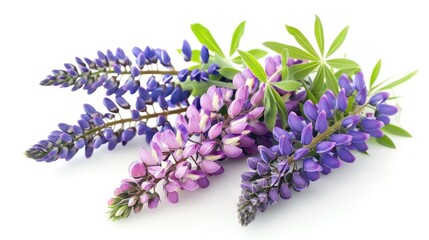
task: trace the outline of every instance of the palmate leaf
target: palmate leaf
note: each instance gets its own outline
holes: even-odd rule
[[[328,57],[334,53],[343,43],[347,35],[347,34],[349,27],[350,26],[347,26],[340,32],[331,45],[327,53],[326,57]]]
[[[233,34],[233,35],[230,48],[230,56],[232,56],[235,52],[239,46],[240,42],[241,39],[244,33],[245,27],[245,20],[238,25]]]
[[[284,81],[270,83],[273,85],[285,91],[295,91],[299,89],[302,85],[300,82],[292,80],[282,80]]]
[[[248,51],[247,52],[252,55],[257,59],[259,59],[267,55],[268,52],[260,49],[252,49]],[[237,64],[243,64],[243,60],[242,60],[241,56],[234,57],[236,58],[231,59],[231,61]]]
[[[219,55],[223,58],[225,58],[225,56],[221,49],[213,37],[208,29],[202,25],[198,23],[196,23],[191,25],[191,28],[194,34],[200,42],[201,43],[207,46],[207,48],[213,52],[217,53]]]
[[[284,49],[287,49],[291,58],[299,59],[304,60],[309,60],[316,61],[319,59],[318,58],[296,47],[276,42],[264,42],[263,45],[272,50],[280,54],[281,54]]]
[[[299,64],[294,65],[289,68],[289,72],[290,76],[294,79],[301,79],[307,76],[315,69],[320,65],[318,62],[309,62],[305,63]]]
[[[220,76],[221,75],[229,79],[233,79],[236,74],[240,72],[239,70],[232,68],[224,67],[226,68],[223,68],[219,69]]]
[[[264,69],[254,56],[249,53],[244,51],[238,50],[239,53],[243,60],[246,65],[257,78],[262,82],[267,82],[267,76]]]
[[[322,57],[324,54],[324,45],[325,47],[324,38],[324,33],[322,24],[320,19],[316,14],[315,24],[314,28],[315,36],[317,43]]]
[[[342,70],[345,69],[355,69],[360,68],[359,64],[349,59],[343,58],[338,58],[334,59],[330,59],[326,61],[327,64],[333,68]]]
[[[282,54],[281,52],[282,69],[281,75],[283,80],[289,79],[289,69],[287,64],[288,62],[289,55],[289,51],[287,49],[283,49]]]
[[[281,122],[281,126],[282,128],[286,128],[287,120],[287,112],[284,100],[282,98],[277,91],[270,86],[266,88],[271,90],[269,90],[271,96],[269,97],[273,97],[276,104],[277,112],[278,110],[278,115],[280,118]],[[270,130],[272,130],[271,128]]]
[[[321,67],[320,66],[315,77],[313,81],[313,83],[311,87],[311,92],[316,95],[318,95],[315,93],[321,92],[323,89],[325,76],[324,71],[325,70]]]
[[[339,90],[338,81],[335,75],[332,71],[333,70],[329,69],[326,65],[323,65],[325,78],[326,80],[326,84],[328,88],[334,92],[334,94],[338,94]]]
[[[264,121],[266,124],[267,128],[271,130],[274,128],[276,120],[276,118],[278,110],[274,97],[271,93],[271,86],[267,86],[267,88],[266,92],[264,96],[264,104],[265,108],[264,113]]]
[[[286,25],[286,28],[287,30],[295,39],[308,53],[317,59],[319,58],[317,53],[306,37],[303,35],[301,31],[296,28]]]

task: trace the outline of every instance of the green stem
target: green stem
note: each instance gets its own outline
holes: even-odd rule
[[[105,125],[95,128],[92,129],[86,132],[83,136],[84,137],[85,137],[98,131],[104,128],[105,128],[118,124],[122,124],[135,121],[135,122],[140,121],[146,119],[153,118],[157,117],[161,115],[169,115],[178,114],[186,111],[188,109],[186,108],[181,108],[177,109],[169,111],[165,111],[157,113],[147,114],[143,116],[141,116],[137,119],[129,118],[122,119],[106,123]]]

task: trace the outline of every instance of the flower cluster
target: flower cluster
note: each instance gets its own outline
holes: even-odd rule
[[[389,122],[389,116],[396,114],[398,108],[384,103],[390,95],[385,92],[377,93],[367,101],[367,91],[362,74],[359,72],[355,77],[353,83],[344,75],[340,78],[339,83],[341,90],[336,97],[329,89],[320,99],[317,105],[308,100],[304,103],[302,112],[290,112],[288,119],[289,129],[285,130],[277,127],[273,130],[273,135],[278,144],[269,148],[262,146],[258,147],[260,157],[248,157],[247,164],[251,170],[242,174],[242,193],[239,198],[238,209],[239,220],[242,225],[246,225],[253,221],[256,215],[263,212],[271,205],[275,203],[280,199],[290,199],[292,195],[291,189],[298,192],[307,188],[311,182],[319,179],[320,173],[329,174],[331,170],[340,167],[343,162],[352,163],[356,159],[350,150],[356,150],[364,152],[368,149],[366,142],[370,137],[383,137],[383,132],[379,129]],[[368,106],[376,110],[364,113]]]
[[[131,93],[135,93],[140,85],[140,78],[145,74],[153,75],[154,74],[163,74],[162,80],[166,83],[170,82],[173,78],[172,74],[177,74],[172,65],[170,56],[164,49],[155,49],[148,46],[143,50],[137,47],[133,48],[132,52],[135,58],[134,63],[125,53],[121,48],[117,48],[115,53],[108,49],[105,54],[101,51],[97,52],[98,57],[93,60],[86,58],[82,59],[76,56],[76,65],[69,63],[64,64],[66,70],[53,70],[51,75],[49,75],[39,84],[47,86],[51,85],[55,86],[66,87],[72,86],[72,92],[82,88],[90,94],[96,91],[99,87],[104,86],[106,89],[106,95],[116,94],[121,95],[128,91]],[[168,70],[163,71],[158,71],[158,62]],[[121,86],[120,85],[120,79],[127,78]],[[153,77],[149,77],[148,83],[154,81]],[[147,70],[144,69],[146,66]]]
[[[146,141],[150,142],[154,134],[165,129],[173,129],[166,116],[170,114],[177,114],[186,111],[190,91],[182,90],[181,86],[173,83],[168,83],[163,86],[162,91],[149,91],[142,87],[138,87],[138,95],[133,106],[126,100],[124,96],[116,96],[113,100],[108,97],[103,98],[103,103],[108,111],[103,114],[95,109],[91,104],[84,104],[84,109],[85,113],[81,114],[80,118],[75,125],[63,123],[58,124],[59,130],[52,131],[46,140],[42,140],[25,152],[27,156],[38,161],[50,162],[59,159],[64,159],[69,160],[74,157],[78,150],[85,147],[85,155],[88,159],[92,154],[94,149],[99,148],[102,144],[107,144],[109,150],[113,150],[119,142],[124,145],[133,139],[135,135],[146,135]],[[157,99],[157,105],[161,111],[156,111],[147,107],[148,104],[153,105],[153,99]],[[151,118],[156,118],[156,126],[148,127],[148,121]],[[125,118],[120,114],[120,110],[129,112],[129,118]]]
[[[129,177],[123,180],[114,191],[114,195],[108,202],[110,219],[119,220],[141,211],[146,204],[149,209],[157,207],[163,194],[169,203],[178,203],[180,190],[193,191],[210,186],[209,177],[219,175],[225,171],[220,162],[226,159],[246,159],[249,170],[241,175],[241,193],[238,204],[239,223],[247,226],[256,216],[281,199],[290,199],[293,191],[299,192],[307,188],[310,184],[343,164],[355,162],[353,151],[367,152],[368,148],[367,141],[370,137],[376,138],[376,142],[389,147],[395,147],[392,141],[384,132],[411,137],[409,133],[397,126],[390,124],[390,117],[398,112],[397,107],[387,104],[389,93],[381,91],[393,88],[414,76],[416,71],[390,83],[376,81],[381,65],[380,60],[373,69],[369,86],[366,86],[359,64],[349,59],[331,57],[340,47],[345,39],[348,28],[344,28],[326,52],[323,30],[320,19],[316,16],[315,27],[318,53],[299,29],[286,25],[286,29],[297,41],[300,47],[276,42],[265,42],[264,45],[280,55],[265,58],[265,66],[260,65],[259,59],[268,53],[262,49],[253,49],[247,52],[238,49],[246,22],[239,23],[233,35],[229,56],[225,55],[207,28],[198,23],[191,26],[193,32],[202,45],[200,49],[192,49],[189,43],[185,40],[180,51],[185,62],[194,61],[195,65],[182,69],[174,69],[170,56],[165,50],[149,47],[132,49],[133,57],[128,57],[122,49],[99,51],[95,59],[76,57],[76,64],[64,64],[65,70],[54,70],[40,84],[50,86],[71,87],[72,92],[82,88],[91,94],[103,87],[107,93],[102,102],[107,111],[100,112],[90,104],[84,104],[84,112],[75,124],[60,123],[57,130],[25,152],[26,156],[41,162],[51,162],[60,159],[71,160],[80,149],[84,149],[85,157],[90,157],[95,149],[105,145],[111,151],[119,144],[125,145],[138,135],[145,135],[149,148],[141,148],[138,161],[132,163],[129,168]]]
[[[140,212],[143,205],[147,203],[149,208],[155,207],[159,201],[159,195],[156,191],[156,185],[163,181],[162,185],[168,201],[172,203],[178,203],[178,190],[184,190],[193,191],[199,188],[206,188],[209,184],[208,176],[221,174],[224,170],[218,162],[227,158],[238,158],[255,153],[257,149],[257,144],[270,144],[267,137],[268,129],[258,120],[262,114],[264,109],[261,105],[258,93],[258,82],[253,78],[248,78],[234,93],[232,89],[220,88],[214,86],[209,88],[206,94],[202,95],[198,104],[192,105],[187,108],[186,115],[178,115],[175,124],[175,128],[156,133],[150,144],[150,151],[143,148],[140,151],[140,160],[130,166],[130,179],[123,180],[121,186],[115,190],[115,197],[108,202],[111,208],[110,217],[114,220],[127,217],[133,208],[134,212]]]
[[[135,66],[122,49],[118,48],[115,55],[110,49],[106,54],[99,51],[98,56],[95,60],[76,58],[77,66],[72,64],[65,64],[66,70],[56,70],[40,83],[44,85],[51,85],[65,87],[72,86],[73,91],[83,87],[90,94],[94,92],[101,86],[105,87],[107,96],[103,100],[103,104],[109,112],[102,114],[89,104],[84,105],[85,111],[75,125],[63,123],[58,124],[59,130],[52,131],[47,139],[40,141],[25,152],[26,156],[39,161],[50,162],[59,159],[71,160],[79,149],[85,148],[85,155],[88,159],[92,154],[94,150],[106,143],[109,150],[113,150],[119,142],[124,145],[138,135],[146,135],[146,141],[150,142],[154,134],[165,129],[173,129],[167,118],[168,115],[184,112],[189,104],[188,100],[192,91],[182,89],[180,82],[187,80],[207,81],[210,75],[218,75],[216,64],[212,64],[207,71],[201,70],[197,75],[190,73],[184,73],[187,69],[177,72],[173,68],[169,55],[165,50],[147,47],[143,50],[135,46],[132,51],[135,57]],[[187,61],[193,56],[188,43],[184,40],[183,54],[184,60]],[[204,63],[208,63],[209,55],[207,48],[203,45],[201,53],[201,58]],[[149,118],[156,118],[156,126],[148,126]],[[134,104],[127,99],[126,92],[134,97]],[[169,70],[164,71],[158,70],[157,62]],[[142,75],[150,75],[145,83],[141,84]],[[129,75],[129,78],[120,86],[120,79]],[[123,118],[124,112],[128,112],[129,118]],[[177,75],[178,82],[174,82],[174,75]],[[150,70],[144,70],[145,66]]]

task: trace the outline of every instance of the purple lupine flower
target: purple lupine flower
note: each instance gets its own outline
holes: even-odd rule
[[[254,153],[258,142],[248,136],[251,132],[257,139],[266,139],[267,131],[254,131],[253,124],[259,123],[259,119],[263,112],[263,107],[259,105],[252,105],[250,100],[251,96],[258,89],[254,88],[249,91],[248,85],[244,84],[234,94],[232,90],[211,86],[200,99],[200,108],[191,104],[186,111],[186,115],[178,115],[175,124],[175,130],[167,130],[155,133],[150,144],[150,150],[140,149],[140,164],[133,163],[130,174],[132,178],[131,188],[124,191],[116,189],[114,199],[124,199],[120,201],[110,201],[111,212],[110,217],[114,220],[126,217],[131,210],[138,211],[144,204],[148,204],[147,199],[155,193],[158,198],[155,188],[159,181],[165,181],[163,185],[166,198],[170,203],[177,203],[180,198],[178,191],[183,190],[191,191],[209,186],[209,176],[222,174],[223,168],[218,162],[227,158],[236,158]],[[268,165],[259,164],[258,171],[266,173]],[[224,106],[230,114],[223,114],[218,111]],[[201,141],[187,140],[194,136]],[[267,156],[267,159],[274,159],[274,156]],[[145,175],[143,168],[149,173]],[[237,107],[235,100],[240,102]],[[145,182],[145,189],[141,186]],[[231,102],[231,98],[236,99]],[[128,209],[123,210],[124,206]]]
[[[76,57],[77,65],[68,63],[64,65],[66,70],[53,70],[51,75],[48,75],[40,84],[46,86],[55,85],[53,86],[67,87],[71,86],[73,91],[83,88],[88,94],[92,94],[103,86],[106,90],[107,97],[113,94],[121,96],[127,92],[134,94],[141,86],[140,81],[144,79],[145,74],[150,76],[146,81],[150,83],[147,90],[150,92],[158,89],[152,87],[161,80],[166,84],[172,82],[172,76],[176,74],[180,81],[185,81],[188,75],[188,70],[184,69],[177,72],[172,68],[171,58],[165,50],[161,49],[155,49],[149,46],[142,50],[137,47],[133,48],[132,52],[135,58],[132,62],[123,49],[117,48],[115,53],[108,49],[106,53],[99,51],[97,53],[97,58],[91,60],[88,58],[84,58],[84,62],[81,58]],[[201,70],[195,72],[191,80],[204,81],[208,81],[209,75],[213,74],[218,75],[216,66],[209,72]],[[184,41],[184,51],[190,58],[191,50]],[[158,79],[153,76],[158,71],[162,76]],[[154,71],[153,69],[159,69],[159,64],[166,68]],[[146,65],[157,65],[155,66],[150,66],[144,70]],[[126,82],[121,82],[121,79],[126,79]],[[156,101],[157,97],[152,100]]]
[[[137,135],[146,135],[146,140],[149,142],[157,131],[162,131],[172,127],[168,121],[158,122],[156,127],[149,128],[145,123],[147,116],[155,117],[164,115],[170,111],[184,112],[189,104],[188,102],[189,92],[183,90],[178,86],[173,83],[167,83],[162,86],[159,83],[155,82],[153,91],[149,91],[142,87],[138,87],[139,94],[136,98],[135,109],[131,107],[129,101],[122,95],[116,95],[114,102],[109,97],[103,98],[103,104],[109,112],[103,114],[95,109],[92,105],[84,104],[84,113],[78,121],[76,125],[62,124],[59,125],[60,131],[55,132],[48,136],[47,140],[43,140],[36,144],[26,151],[27,157],[32,158],[38,161],[50,162],[59,159],[71,160],[79,150],[85,148],[86,157],[92,156],[93,149],[99,148],[102,144],[107,144],[109,150],[113,150],[121,142],[123,146],[133,139]],[[155,103],[166,112],[156,112],[150,115],[147,111],[147,105],[154,105]],[[136,128],[130,124],[124,125],[124,120],[120,120],[125,116],[122,110],[130,110],[130,117],[125,119],[127,122],[136,124]]]
[[[209,57],[210,57],[208,49],[205,45],[203,45],[200,52],[200,59],[202,63],[208,63]]]
[[[192,50],[189,43],[185,40],[183,42],[182,49],[182,53],[183,57],[186,62],[190,61],[192,57]]]
[[[242,175],[242,193],[239,198],[238,209],[239,220],[242,225],[246,225],[253,221],[256,215],[263,212],[271,205],[277,202],[279,198],[290,199],[292,195],[290,188],[298,192],[307,188],[311,182],[320,178],[320,174],[329,174],[331,170],[340,167],[343,162],[350,163],[356,160],[351,150],[366,151],[368,147],[366,143],[370,136],[381,137],[384,133],[379,129],[384,126],[384,122],[374,117],[374,115],[386,117],[397,113],[397,108],[384,103],[389,94],[378,93],[370,98],[369,103],[366,102],[367,94],[365,84],[362,73],[357,73],[353,85],[345,75],[339,79],[339,84],[342,88],[337,97],[329,91],[322,95],[317,106],[309,100],[303,104],[302,112],[290,112],[288,117],[289,129],[285,130],[277,127],[273,129],[273,136],[279,143],[270,148],[260,147],[260,157],[252,157],[247,160],[248,166],[252,171],[247,172]],[[352,96],[355,98],[357,105],[353,106],[350,112],[346,112],[348,103],[348,97]],[[361,115],[367,103],[375,106],[375,113],[369,113]]]

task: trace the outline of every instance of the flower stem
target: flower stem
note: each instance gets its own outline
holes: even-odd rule
[[[180,108],[178,109],[177,109],[169,111],[164,111],[157,113],[147,114],[139,117],[138,119],[128,118],[121,119],[106,123],[105,125],[91,129],[92,130],[87,131],[84,135],[85,136],[89,135],[102,129],[108,127],[113,126],[119,124],[124,124],[128,122],[132,122],[135,121],[135,122],[143,120],[157,117],[161,115],[169,115],[178,114],[186,111],[188,109],[184,108]]]
[[[342,122],[345,118],[343,115],[342,117],[324,132],[319,134],[314,138],[313,139],[310,144],[304,146],[304,147],[309,149],[309,150],[314,147],[320,142],[329,136],[336,131],[342,126]],[[366,106],[366,103],[365,105],[356,107],[354,111],[347,116],[359,114]],[[287,158],[288,162],[290,163],[294,162],[294,159],[295,153]]]

